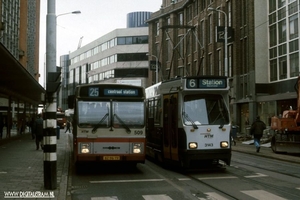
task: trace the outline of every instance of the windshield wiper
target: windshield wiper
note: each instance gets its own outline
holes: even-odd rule
[[[129,127],[119,118],[117,114],[114,114],[114,115],[118,120],[119,121],[120,121],[122,126],[126,129],[126,131],[128,134],[132,132],[131,131]]]
[[[107,113],[106,113],[99,122],[99,123],[94,126],[92,130],[92,133],[95,133],[98,128],[99,128],[103,121],[107,118],[109,114]]]
[[[198,127],[195,123],[188,115],[188,113],[187,115],[184,111],[182,114],[187,120],[187,121],[191,122],[192,125],[194,129],[198,129]]]

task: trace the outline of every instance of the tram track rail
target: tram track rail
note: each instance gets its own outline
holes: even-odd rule
[[[258,168],[256,169],[266,170],[270,172],[276,173],[295,178],[295,177],[300,178],[300,173],[298,174],[293,173],[291,172],[291,168],[294,168],[295,171],[298,171],[299,167],[299,164],[283,160],[277,160],[273,158],[264,158],[264,165],[258,165],[257,162],[245,161],[238,161],[238,159],[233,159],[231,165],[235,165],[236,164],[248,166]],[[282,169],[283,168],[287,171],[279,170],[279,165]],[[250,154],[244,153],[243,153],[239,152],[239,154],[248,155]],[[273,167],[266,167],[267,165],[271,165]]]
[[[262,186],[263,188],[267,188],[273,191],[277,191],[281,194],[286,194],[286,195],[295,197],[295,199],[299,199],[299,195],[291,193],[284,188],[278,185],[278,186],[273,184],[267,183],[262,182],[260,179],[247,178],[247,176],[240,175],[230,172],[227,171],[227,173],[226,177],[229,178],[236,178],[242,181],[245,181],[252,185],[254,185],[253,184]],[[208,184],[208,180],[213,180],[209,178],[208,179],[195,177],[198,175],[188,174],[184,174],[186,177],[210,188],[221,194],[231,198],[234,199],[239,199],[241,198],[234,195],[233,194],[223,190],[213,184],[209,183]],[[281,174],[286,176],[296,178],[290,174],[280,173]],[[274,170],[271,172],[278,173],[280,172]],[[250,165],[248,166],[255,167],[257,166]],[[215,178],[218,179],[218,177]]]

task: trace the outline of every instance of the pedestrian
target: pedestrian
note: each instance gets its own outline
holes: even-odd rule
[[[43,115],[39,114],[38,113],[37,118],[34,122],[33,126],[33,130],[32,130],[35,135],[36,150],[39,150],[39,146],[41,146],[42,151],[43,149],[43,121],[42,116]]]
[[[256,121],[251,125],[250,134],[253,135],[254,140],[254,144],[256,148],[256,152],[259,152],[260,150],[260,140],[263,135],[263,132],[266,128],[266,124],[260,120],[260,116],[257,116],[256,119]]]
[[[71,126],[69,121],[67,121],[65,134],[68,130],[70,134],[71,133],[70,126]]]

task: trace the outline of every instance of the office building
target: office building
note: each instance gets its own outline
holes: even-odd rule
[[[159,73],[159,81],[167,80],[176,76],[221,75],[228,76],[230,81],[230,106],[232,123],[240,126],[241,132],[247,132],[249,126],[255,119],[256,115],[260,115],[262,120],[268,125],[272,116],[281,114],[286,109],[297,108],[297,95],[294,88],[299,72],[299,1],[293,0],[285,0],[281,1],[273,0],[264,1],[258,0],[237,1],[233,0],[197,0],[193,1],[187,0],[162,0],[162,6],[160,10],[153,13],[148,21],[149,25],[149,54],[157,56],[161,66]],[[148,86],[156,79],[153,71],[149,76]],[[227,43],[225,48],[225,26],[228,34]]]
[[[0,0],[0,53],[1,57],[0,62],[0,72],[1,76],[0,83],[0,110],[1,120],[5,120],[5,123],[10,127],[7,131],[7,136],[9,137],[11,128],[17,124],[21,125],[32,116],[36,113],[39,103],[41,103],[41,97],[45,92],[38,82],[39,75],[39,30],[40,8],[40,0]]]

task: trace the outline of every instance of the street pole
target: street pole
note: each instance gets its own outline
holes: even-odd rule
[[[56,72],[56,16],[55,12],[56,8],[56,0],[48,0],[47,5],[47,12],[46,37],[46,81],[47,85],[46,86],[47,95],[46,102],[46,116],[43,114],[44,124],[43,142],[44,146],[44,185],[45,189],[53,190],[57,188],[57,156],[56,149],[57,145],[56,126],[56,109],[57,105],[56,92],[50,93],[48,91],[50,86],[48,85],[49,81],[49,74],[55,72]]]
[[[56,60],[56,29],[57,25],[56,21],[58,16],[69,14],[80,14],[80,11],[75,11],[58,15],[57,17],[55,12],[56,8],[56,0],[48,0],[47,3],[46,42],[46,97],[46,112],[43,116],[44,121],[43,126],[44,128],[43,133],[44,155],[44,188],[52,190],[57,188],[57,153],[56,153],[58,133],[57,124],[57,119],[56,115],[57,111],[57,91],[61,83],[60,77],[61,71],[57,71]]]
[[[156,83],[158,83],[158,58],[157,57],[153,55],[156,59]]]
[[[227,49],[228,36],[227,19],[227,15],[224,11],[217,9],[215,9],[210,7],[206,10],[213,11],[223,13],[225,17],[225,24],[224,33],[225,31],[224,35],[225,39],[224,37],[224,46],[225,44],[224,53],[225,54],[224,57],[225,57],[224,60],[224,70],[225,76],[229,76],[228,71],[228,47]]]

